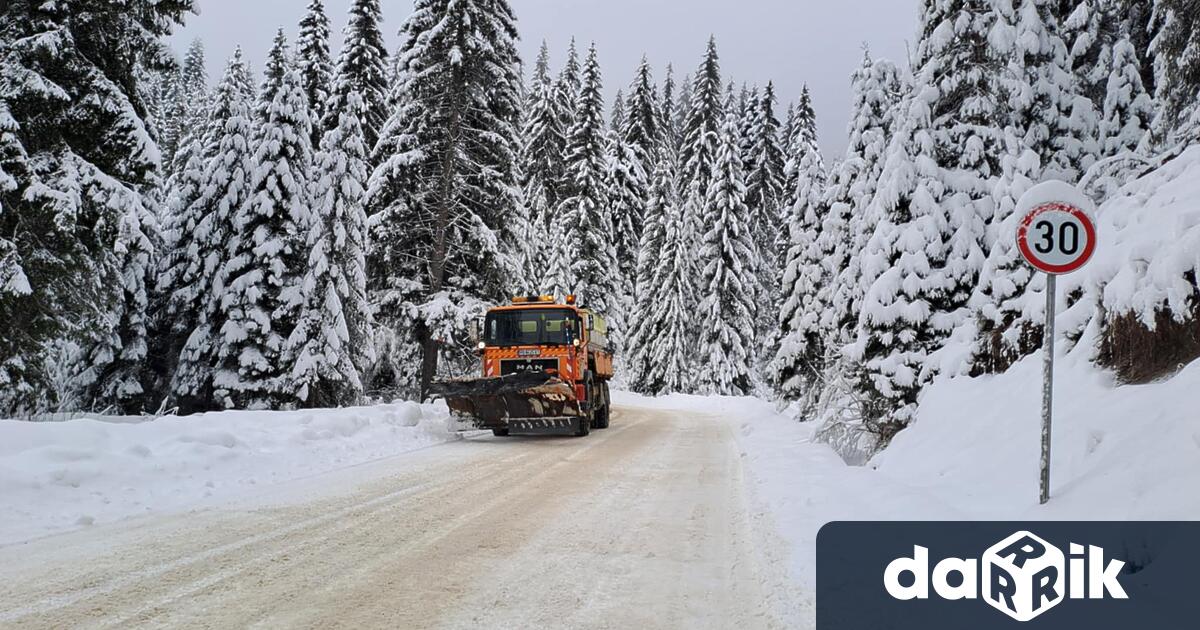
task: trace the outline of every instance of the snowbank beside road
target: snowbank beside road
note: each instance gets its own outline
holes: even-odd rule
[[[1023,360],[1006,374],[977,378],[958,378],[939,381],[923,396],[916,423],[896,437],[892,445],[864,467],[847,466],[830,447],[814,440],[815,424],[801,424],[778,413],[772,405],[759,400],[672,396],[654,400],[623,395],[616,402],[724,416],[735,422],[753,496],[790,548],[789,569],[794,580],[811,593],[815,588],[815,540],[821,525],[834,520],[1200,520],[1200,365],[1197,361],[1170,380],[1150,385],[1115,387],[1108,374],[1091,366],[1080,353],[1063,360],[1057,373],[1051,504],[1038,505],[1041,353]]]
[[[166,417],[139,423],[116,422],[88,419],[43,423],[0,421],[0,545],[68,529],[153,512],[185,509],[207,499],[231,498],[248,490],[342,468],[456,439],[448,430],[445,406],[400,403],[367,408],[287,412],[226,412],[183,417]]]

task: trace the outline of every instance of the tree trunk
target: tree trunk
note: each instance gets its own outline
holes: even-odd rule
[[[456,155],[460,141],[461,125],[462,82],[461,77],[455,76],[452,81],[452,87],[447,101],[451,109],[448,124],[446,142],[442,148],[441,169],[439,175],[436,216],[434,231],[434,245],[429,266],[431,295],[436,295],[444,289],[446,262],[448,252],[447,234],[451,216],[451,207],[454,202],[454,184],[456,173]],[[421,381],[421,399],[428,399],[431,384],[438,374],[439,340],[434,338],[428,326],[424,326],[421,335],[423,351]]]

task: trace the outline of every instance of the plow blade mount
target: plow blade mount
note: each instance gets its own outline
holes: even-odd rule
[[[445,399],[451,411],[482,429],[507,428],[513,425],[531,424],[543,419],[562,419],[579,416],[578,401],[573,387],[555,376],[542,372],[528,372],[508,376],[434,382],[431,387],[431,395]]]

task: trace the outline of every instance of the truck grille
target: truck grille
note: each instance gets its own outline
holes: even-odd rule
[[[513,374],[529,372],[556,370],[558,369],[558,360],[554,358],[549,359],[506,359],[501,361],[501,376],[505,376]]]

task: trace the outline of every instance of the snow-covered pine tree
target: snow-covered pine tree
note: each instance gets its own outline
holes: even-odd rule
[[[676,85],[673,66],[668,64],[663,83],[659,108],[660,132],[660,147],[670,151],[672,155],[677,153],[680,142],[680,135],[676,120],[677,103],[676,98]]]
[[[809,151],[802,159],[800,166],[799,189],[795,194],[798,203],[787,213],[789,220],[786,225],[790,243],[781,280],[782,305],[777,315],[776,352],[768,367],[768,376],[783,400],[807,400],[806,408],[812,404],[819,393],[819,381],[827,368],[825,359],[829,345],[839,340],[828,328],[832,280],[841,269],[837,257],[830,257],[830,252],[845,248],[846,228],[844,224],[826,224],[825,169],[819,151]]]
[[[234,212],[228,259],[223,270],[225,293],[221,296],[219,368],[212,380],[216,398],[227,407],[262,409],[286,408],[299,403],[291,378],[296,359],[284,346],[298,324],[304,295],[301,280],[309,261],[306,237],[311,225],[311,195],[309,189],[312,170],[311,127],[301,77],[295,69],[286,70],[276,95],[259,130],[259,140],[250,177],[249,196]]]
[[[853,341],[863,295],[875,278],[862,274],[862,256],[879,220],[872,202],[883,168],[887,148],[893,134],[897,109],[905,96],[905,82],[896,66],[888,60],[872,60],[869,51],[864,53],[863,63],[851,78],[853,96],[846,154],[833,169],[826,194],[827,214],[826,219],[844,231],[840,238],[830,238],[824,253],[827,263],[834,273],[830,280],[830,297],[822,325],[833,337],[827,341],[831,347],[837,347]]]
[[[581,72],[576,42],[573,37],[569,44],[567,57],[563,67],[555,83],[555,101],[562,128],[568,131],[573,128],[575,121],[575,113],[578,106],[578,100],[582,83]]]
[[[619,133],[624,127],[626,123],[625,95],[623,89],[619,89],[614,98],[612,106],[608,117],[610,133]]]
[[[189,206],[172,209],[165,222],[166,253],[162,258],[159,289],[166,302],[159,319],[158,342],[172,368],[171,396],[183,412],[219,409],[222,405],[214,399],[212,392],[213,374],[218,362],[219,332],[224,322],[220,301],[225,289],[224,267],[231,238],[234,234],[234,215],[248,198],[251,172],[253,168],[255,126],[251,78],[239,47],[228,63],[216,92],[202,152],[207,157],[196,177],[200,183],[198,192]]]
[[[643,56],[629,89],[626,107],[626,120],[621,132],[623,139],[638,155],[642,170],[646,175],[647,182],[653,170],[663,136],[663,120],[652,72],[647,58]]]
[[[1003,35],[992,39],[999,45],[1010,46],[1009,66],[1004,76],[1003,94],[1008,95],[1009,118],[1003,134],[1005,150],[1001,157],[1000,178],[993,187],[994,209],[990,249],[971,302],[978,331],[970,368],[976,373],[1005,371],[1014,361],[1040,348],[1044,278],[1031,272],[1014,247],[1018,218],[1015,214],[1016,203],[1029,188],[1049,178],[1073,182],[1082,174],[1079,148],[1083,146],[1073,131],[1072,112],[1083,97],[1076,92],[1078,83],[1070,69],[1068,51],[1054,20],[1064,9],[1045,0],[1016,0],[1014,13],[1006,3],[997,4],[998,19],[1009,20],[1011,25]]]
[[[174,154],[178,147],[181,130],[181,121],[176,118],[182,79],[181,64],[172,62],[167,68],[153,73],[152,100],[148,103],[147,122],[153,129],[162,155],[163,177],[169,177]]]
[[[847,357],[856,362],[861,379],[858,386],[867,399],[862,411],[865,424],[886,439],[912,421],[919,392],[933,377],[927,367],[928,357],[946,336],[934,326],[935,305],[944,299],[947,283],[941,274],[950,227],[939,201],[943,190],[942,171],[928,153],[937,145],[931,114],[940,97],[937,88],[923,81],[917,85],[901,116],[902,123],[891,143],[876,198],[879,221],[863,256],[863,273],[876,278],[864,295],[858,328],[858,339],[846,349]]]
[[[696,311],[690,305],[695,303],[694,281],[686,274],[692,259],[687,250],[692,244],[685,236],[683,215],[675,193],[676,184],[671,166],[674,161],[663,159],[656,173],[654,191],[643,238],[643,244],[656,233],[652,222],[661,221],[663,227],[661,242],[655,259],[642,258],[654,265],[652,280],[641,285],[647,287],[639,295],[637,325],[630,346],[634,349],[631,359],[630,380],[635,391],[650,395],[695,391],[696,385],[692,362],[695,352],[694,320]],[[651,251],[654,245],[647,245],[646,251]]]
[[[604,186],[608,199],[608,213],[611,218],[611,247],[617,276],[614,283],[615,314],[620,315],[612,328],[614,342],[618,350],[624,350],[623,342],[627,337],[629,324],[634,306],[637,274],[637,260],[640,249],[640,239],[650,192],[641,147],[628,141],[620,131],[614,131],[607,137],[604,180]]]
[[[786,196],[783,190],[786,158],[782,148],[780,122],[774,113],[777,100],[773,83],[769,82],[760,95],[753,94],[748,142],[746,150],[747,160],[744,165],[747,184],[746,202],[751,214],[751,230],[763,268],[753,271],[763,282],[763,308],[759,310],[758,329],[762,339],[767,339],[778,321],[774,298],[780,294],[778,283],[784,261],[778,251],[778,240],[781,230],[780,217],[784,215],[783,202]]]
[[[381,161],[368,182],[368,208],[372,211],[373,283],[383,304],[379,323],[394,331],[414,331],[422,347],[421,386],[424,391],[438,372],[439,350],[453,352],[466,344],[466,329],[487,303],[501,300],[511,287],[497,235],[504,221],[515,212],[519,197],[516,162],[518,113],[521,91],[515,20],[508,2],[501,0],[467,0],[451,3],[434,0],[419,0],[402,30],[403,47],[399,56],[401,82],[395,86],[399,107],[389,120],[375,152]],[[411,339],[404,338],[395,347],[412,351]]]
[[[81,366],[95,375],[91,404],[139,410],[141,394],[125,386],[145,358],[144,273],[149,270],[142,246],[161,154],[141,120],[147,109],[136,89],[139,67],[161,68],[170,63],[170,52],[160,39],[192,9],[191,2],[158,3],[145,0],[120,4],[8,3],[0,18],[0,59],[6,79],[0,86],[0,219],[0,279],[0,416],[30,411],[48,403],[46,346],[69,336],[83,341],[90,364]]]
[[[526,95],[524,110],[525,116],[521,136],[520,165],[522,194],[529,217],[531,233],[527,236],[528,256],[525,275],[529,280],[529,286],[516,287],[523,292],[540,292],[553,289],[543,285],[552,255],[549,246],[552,222],[562,186],[564,156],[567,130],[562,127],[562,122],[555,105],[555,87],[550,75],[548,46],[543,42]]]
[[[563,236],[560,250],[555,253],[552,275],[556,291],[561,295],[574,293],[580,295],[582,303],[604,314],[613,325],[614,330],[621,330],[625,321],[617,276],[619,272],[608,174],[601,74],[595,45],[589,49],[584,66],[582,83],[575,123],[569,136],[566,154],[566,193],[555,213],[559,219],[556,228]]]
[[[1142,83],[1142,74],[1136,50],[1128,37],[1121,37],[1113,46],[1111,64],[1112,72],[1107,79],[1099,132],[1101,157],[1110,157],[1137,150],[1149,131],[1155,113],[1153,100]]]
[[[761,98],[758,86],[748,86],[744,82],[738,94],[736,109],[739,113],[739,148],[743,165],[745,169],[753,162],[754,136],[755,127],[759,104]],[[732,82],[728,89],[732,91]]]
[[[813,151],[819,151],[816,116],[808,86],[804,85],[794,110],[790,138],[786,144],[789,148],[785,156],[783,172],[783,186],[780,210],[787,214],[796,205],[801,173],[801,164],[805,155]],[[776,243],[776,253],[777,259],[785,258],[790,247],[787,234],[781,232]],[[787,217],[780,217],[781,222]]]
[[[710,38],[705,56],[690,86],[686,118],[681,127],[681,143],[678,165],[682,224],[679,228],[686,246],[678,254],[689,260],[682,269],[681,282],[698,282],[701,270],[696,259],[698,249],[708,226],[703,224],[709,188],[713,177],[721,128],[724,121],[723,87],[715,38]],[[697,298],[699,293],[694,287],[682,292]],[[694,322],[690,333],[699,336],[699,322]],[[687,305],[689,310],[697,311],[699,303],[693,302]]]
[[[781,147],[785,156],[791,155],[792,149],[792,140],[794,136],[797,123],[796,103],[789,103],[782,126],[781,133]]]
[[[315,121],[323,121],[331,92],[333,68],[329,45],[330,25],[322,0],[310,0],[305,16],[300,23],[297,45],[297,58],[310,110],[310,120],[314,121],[312,142],[314,147],[319,145],[323,128]]]
[[[668,219],[677,216],[673,152],[664,145],[651,182],[636,259],[634,304],[629,321],[629,329],[623,363],[627,381],[634,391],[647,394],[656,393],[650,389],[648,380],[653,372],[654,349],[661,339],[663,322],[656,318],[663,294],[657,282],[663,280],[661,274]]]
[[[208,115],[208,98],[209,90],[205,49],[202,40],[196,38],[189,45],[177,74],[177,80],[170,90],[164,112],[164,123],[161,136],[162,154],[165,175],[169,177],[177,174],[179,168],[186,167],[189,156],[178,157],[178,153],[188,142],[198,139],[204,132]]]
[[[333,97],[326,112],[326,117],[321,123],[326,130],[337,126],[337,115],[348,106],[347,99],[351,93],[358,93],[362,99],[364,109],[360,116],[366,143],[369,150],[373,150],[381,130],[388,116],[387,101],[388,86],[385,66],[388,60],[381,29],[382,15],[379,0],[353,0],[349,13],[349,20],[343,32],[343,46],[339,54],[332,92]]]
[[[747,204],[750,208],[754,223],[755,239],[768,262],[774,259],[773,252],[783,196],[785,156],[782,149],[780,123],[775,113],[777,99],[773,82],[769,82],[761,95],[754,102],[750,159],[745,165],[747,176]]]
[[[741,162],[740,113],[733,99],[728,99],[717,146],[717,153],[710,180],[702,225],[706,228],[698,258],[701,274],[699,279],[701,332],[697,352],[700,367],[697,374],[697,389],[702,393],[722,395],[748,395],[753,389],[752,372],[756,357],[752,354],[756,339],[757,307],[762,291],[756,271],[762,268],[752,230],[753,220],[746,202],[745,176]]]
[[[362,399],[363,385],[360,377],[375,360],[370,307],[367,301],[365,256],[367,220],[363,204],[367,152],[358,116],[362,99],[352,92],[346,100],[349,107],[340,113],[338,126],[326,133],[315,159],[312,189],[312,223],[307,237],[309,257],[303,285],[304,303],[299,323],[289,340],[289,356],[296,356],[291,378],[301,404],[311,407],[338,407],[356,404]]]
[[[723,99],[723,87],[715,38],[710,38],[705,56],[692,82],[688,100],[686,121],[681,128],[682,140],[680,159],[682,184],[685,188],[694,187],[702,199],[706,195],[716,160],[716,150],[724,117]],[[702,208],[702,201],[689,211],[698,213]],[[695,222],[699,220],[699,213],[687,220]]]
[[[265,123],[269,117],[277,95],[281,88],[284,76],[293,65],[293,60],[289,50],[287,39],[283,29],[279,28],[276,34],[266,60],[262,81],[258,91],[257,119],[260,124]]]
[[[1200,67],[1196,61],[1200,50],[1200,3],[1196,0],[1156,0],[1154,6],[1154,22],[1160,29],[1151,46],[1155,59],[1156,95],[1161,108],[1161,120],[1156,125],[1157,133],[1165,138],[1174,137],[1193,142],[1200,136]]]

